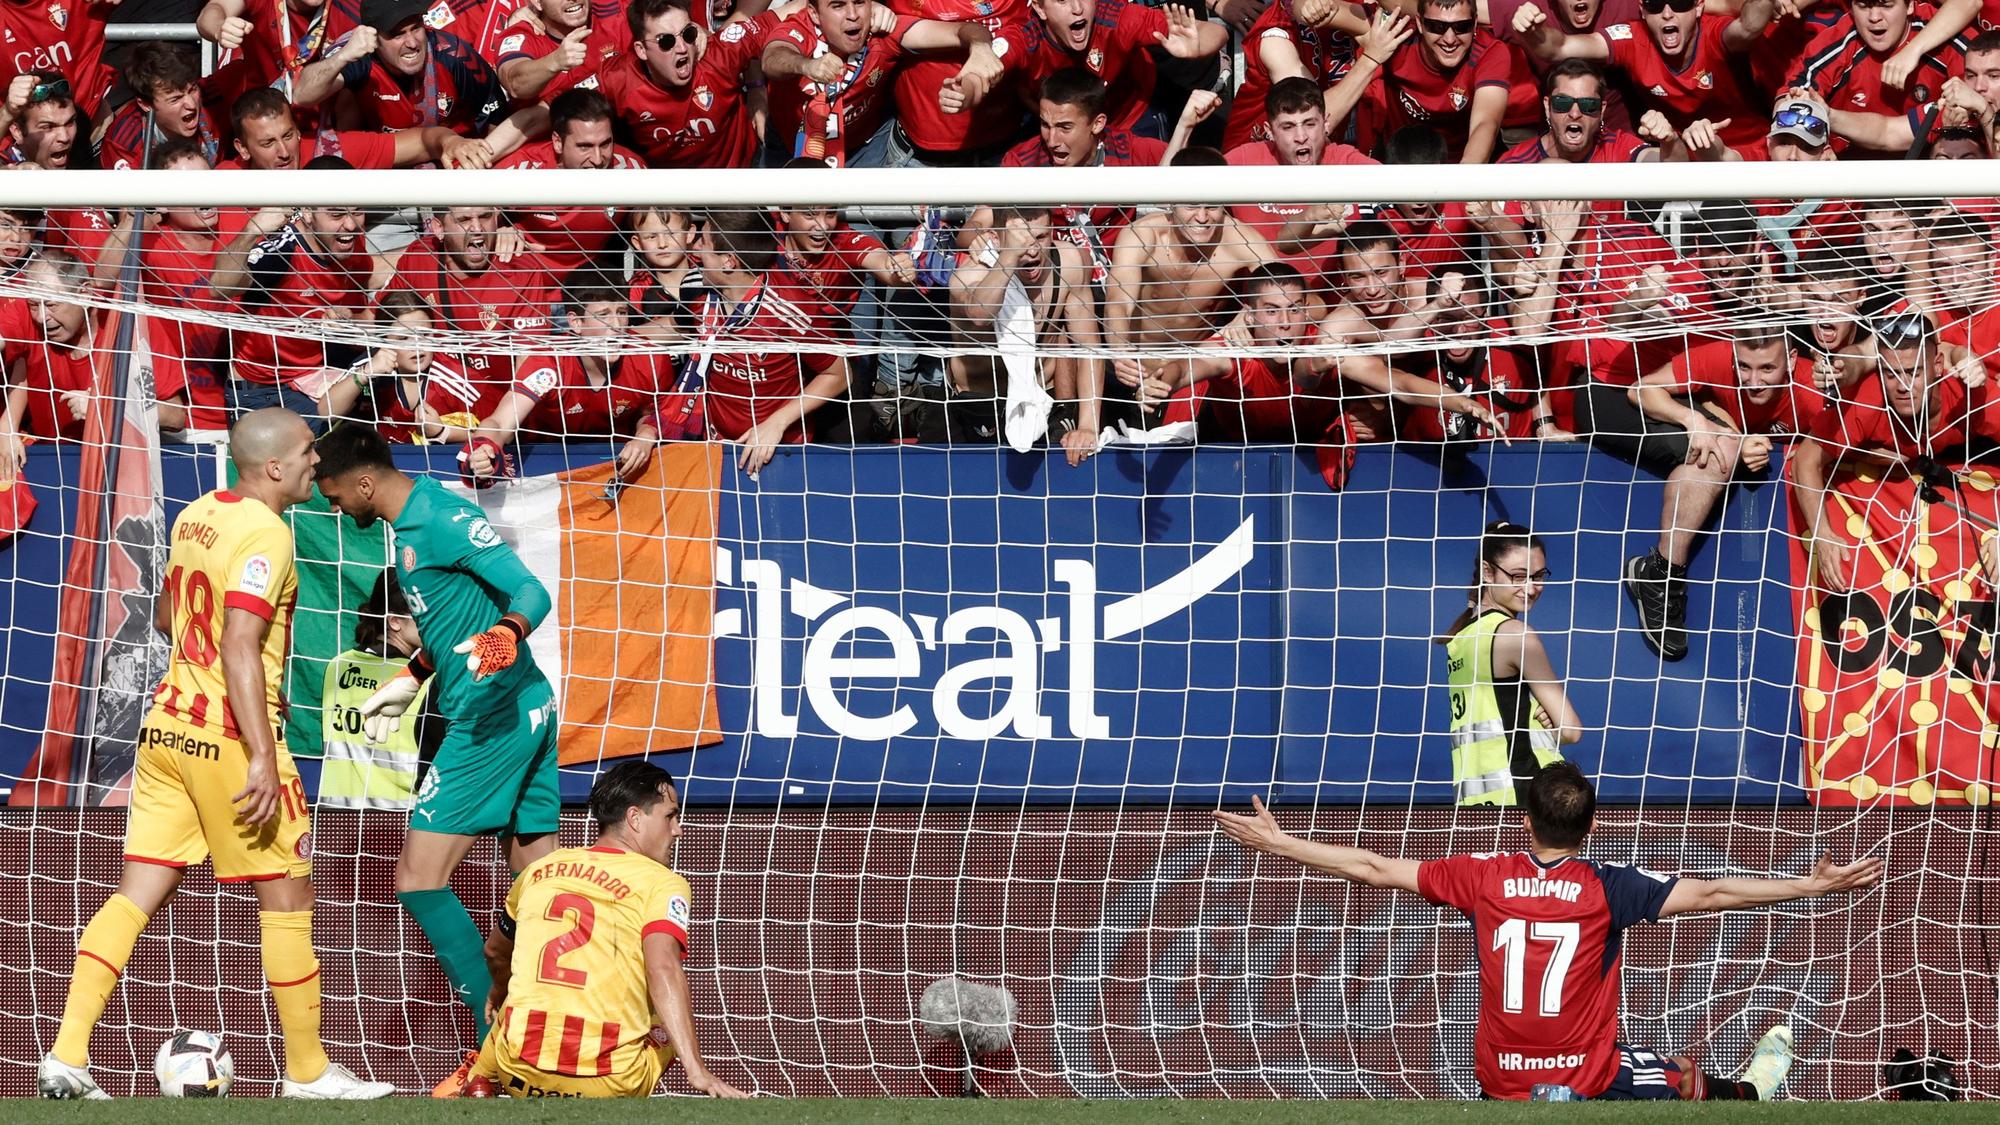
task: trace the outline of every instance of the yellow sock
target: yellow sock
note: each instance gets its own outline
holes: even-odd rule
[[[320,1037],[321,993],[318,964],[311,938],[311,911],[289,912],[260,911],[264,965],[284,1037],[287,1076],[298,1082],[313,1082],[323,1075],[329,1062]]]
[[[150,917],[122,894],[113,894],[93,917],[80,938],[63,1016],[52,1054],[71,1066],[87,1066],[89,1039],[130,956],[137,939]]]

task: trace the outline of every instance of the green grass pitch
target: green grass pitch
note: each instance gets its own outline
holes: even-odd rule
[[[294,1102],[278,1107],[261,1098],[214,1101],[147,1100],[144,1104],[16,1102],[6,1108],[5,1119],[20,1125],[145,1122],[149,1125],[205,1125],[210,1122],[269,1122],[276,1110],[286,1125],[361,1123],[413,1125],[495,1121],[510,1123],[575,1122],[602,1125],[696,1121],[704,1125],[1222,1125],[1330,1125],[1360,1121],[1372,1125],[1478,1125],[1557,1121],[1609,1122],[1732,1121],[1746,1118],[1803,1123],[1809,1118],[1832,1125],[1955,1123],[1989,1119],[1991,1108],[1977,1104],[1824,1103],[1784,1102],[1768,1105],[1734,1103],[1569,1105],[1394,1101],[1292,1101],[1288,1102],[887,1099],[770,1099],[725,1103],[692,1100],[436,1102],[424,1099],[399,1099],[365,1104]]]

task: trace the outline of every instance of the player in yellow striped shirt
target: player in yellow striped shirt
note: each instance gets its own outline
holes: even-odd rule
[[[486,955],[492,975],[492,1027],[466,1086],[489,1080],[505,1094],[526,1097],[644,1097],[651,1093],[668,1063],[678,1056],[694,1090],[725,1099],[748,1096],[708,1070],[699,1053],[683,961],[688,945],[691,894],[687,881],[664,865],[680,832],[680,804],[670,774],[651,763],[632,761],[611,768],[593,787],[588,803],[601,832],[593,847],[560,849],[526,866],[512,886],[502,920],[487,942]]]
[[[389,1083],[364,1082],[328,1059],[321,1042],[319,966],[311,943],[310,812],[297,770],[283,744],[280,693],[297,595],[292,538],[282,514],[313,492],[314,438],[302,417],[276,407],[248,413],[231,428],[230,453],[239,477],[234,489],[212,491],[188,505],[172,526],[165,588],[157,600],[153,623],[171,644],[168,669],[138,736],[121,884],[82,932],[58,1038],[38,1068],[38,1087],[47,1098],[106,1098],[87,1070],[89,1038],[144,926],[175,892],[185,867],[211,858],[217,882],[250,883],[258,897],[264,966],[285,1037],[285,1097],[350,1100],[380,1098],[394,1092]]]

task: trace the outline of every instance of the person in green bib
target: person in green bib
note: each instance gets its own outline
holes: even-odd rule
[[[448,980],[472,1010],[480,1041],[485,1037],[491,979],[483,957],[483,939],[448,880],[480,835],[501,836],[510,868],[516,872],[555,849],[559,810],[556,703],[552,688],[523,642],[553,607],[549,593],[490,525],[480,508],[430,478],[414,479],[395,468],[387,441],[372,427],[344,422],[318,440],[317,485],[333,509],[366,530],[379,518],[390,523],[392,567],[425,645],[396,676],[362,704],[364,735],[378,745],[393,737],[427,682],[447,731],[419,787],[396,873],[397,895],[432,942]]]
[[[424,683],[409,710],[422,716],[419,722],[405,722],[383,742],[373,744],[366,738],[363,705],[401,673],[421,647],[421,638],[393,568],[385,568],[357,615],[353,646],[327,664],[322,695],[322,731],[323,763],[317,799],[319,806],[406,812],[414,805],[420,764],[434,756],[446,729],[440,717],[426,711],[430,683]]]
[[[1544,766],[1562,760],[1559,747],[1581,740],[1581,723],[1539,637],[1524,619],[1550,577],[1543,543],[1524,526],[1497,520],[1484,527],[1468,606],[1436,641],[1446,648],[1452,723],[1452,759],[1457,804],[1518,806],[1520,788]]]

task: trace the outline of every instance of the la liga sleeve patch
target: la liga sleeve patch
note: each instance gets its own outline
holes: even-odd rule
[[[245,561],[238,582],[238,590],[263,598],[268,595],[272,576],[272,565],[266,556],[260,554],[252,556]]]

